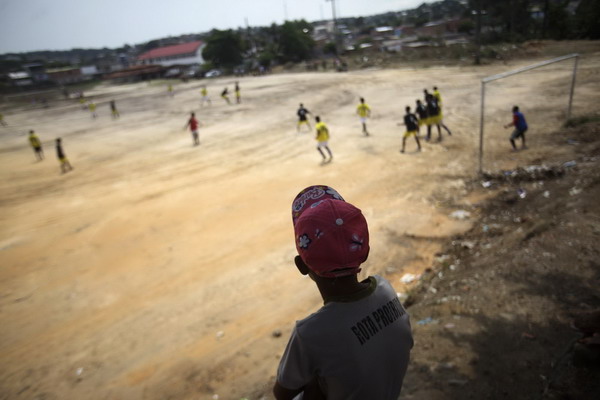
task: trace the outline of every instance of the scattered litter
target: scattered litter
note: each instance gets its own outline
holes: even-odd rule
[[[457,269],[456,265],[452,264],[449,266],[449,269],[453,271]]]
[[[278,338],[282,336],[282,332],[280,330],[276,330],[272,332],[272,336],[276,338]]]
[[[412,282],[417,279],[418,279],[418,276],[410,273],[407,273],[403,275],[400,280],[401,282],[407,284]]]
[[[563,167],[568,168],[573,167],[577,165],[577,162],[573,160],[566,162],[563,164]]]
[[[516,217],[512,220],[514,221],[512,222],[519,223],[523,222],[521,218],[522,217]]]
[[[219,339],[221,339],[225,335],[224,331],[218,331],[216,334],[216,338]]]
[[[543,196],[546,198],[549,198],[550,196],[550,192],[546,190],[546,191],[543,192]]]
[[[533,165],[522,168],[518,168],[514,170],[503,171],[497,174],[486,173],[484,176],[486,180],[506,181],[511,182],[532,181],[536,181],[563,176],[565,167],[561,166],[551,167],[544,165]]]
[[[452,296],[447,296],[443,297],[436,302],[439,303],[445,303],[451,301],[458,301],[462,298],[460,296],[456,295],[450,295]]]
[[[468,211],[464,210],[456,210],[450,214],[450,217],[460,220],[463,220],[469,218],[471,214]]]
[[[488,188],[492,186],[492,182],[490,181],[484,181],[481,183],[484,188]]]
[[[443,271],[440,271],[438,274],[438,278],[441,279],[445,276],[444,275]]]
[[[432,285],[429,289],[430,292],[434,294],[437,293],[438,290],[434,287]]]
[[[518,190],[517,188],[517,193],[520,198],[522,199],[526,198],[527,194],[527,193],[524,189],[520,188]]]
[[[574,187],[570,189],[569,192],[570,195],[573,196],[577,195],[582,192],[582,189],[576,188],[578,187]]]
[[[448,323],[444,325],[444,328],[449,329],[453,329],[455,326],[456,325],[452,323]]]
[[[580,143],[576,140],[572,139],[567,139],[567,143],[572,145],[576,145]]]
[[[421,320],[416,323],[419,325],[425,325],[433,323],[437,323],[437,320],[435,320],[431,317],[427,317],[427,318]]]
[[[219,399],[219,395],[218,394],[214,394],[212,397],[213,400],[217,400]]]
[[[77,368],[75,373],[76,373],[77,376],[81,376],[81,373],[82,375],[84,369],[82,367],[78,367],[80,368]]]
[[[468,249],[473,249],[475,246],[475,242],[471,241],[462,241],[461,243],[461,247]]]
[[[446,254],[439,255],[441,256],[436,257],[436,261],[439,263],[443,263],[444,262],[450,258],[450,256]]]
[[[455,368],[455,364],[451,362],[445,362],[447,363],[442,363],[438,366],[441,368],[447,369],[451,369]]]
[[[405,293],[403,293],[397,292],[396,294],[401,303],[403,303],[408,297],[409,296]]]

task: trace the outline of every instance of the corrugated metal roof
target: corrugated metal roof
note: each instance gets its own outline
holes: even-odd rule
[[[138,56],[138,60],[150,59],[157,58],[173,56],[185,54],[192,53],[196,52],[197,50],[203,43],[202,41],[196,41],[192,42],[164,47],[157,48],[149,51]]]

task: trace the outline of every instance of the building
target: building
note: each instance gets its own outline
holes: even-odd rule
[[[137,57],[137,65],[160,65],[166,67],[176,65],[185,65],[202,64],[205,62],[202,56],[202,52],[206,45],[203,41],[194,41],[192,42],[156,48],[146,52]]]
[[[133,66],[108,74],[104,75],[104,79],[113,80],[119,82],[133,82],[142,81],[160,78],[164,75],[166,68],[159,65],[136,65],[138,66]]]
[[[67,67],[63,68],[49,69],[47,71],[48,80],[56,83],[62,85],[66,84],[70,84],[79,82],[83,80],[83,79],[80,67]]]

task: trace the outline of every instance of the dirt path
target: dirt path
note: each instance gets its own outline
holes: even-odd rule
[[[266,395],[292,323],[318,307],[321,301],[311,282],[302,279],[291,263],[294,253],[289,207],[294,194],[309,184],[324,183],[333,186],[364,211],[369,221],[373,246],[363,274],[385,274],[401,292],[405,290],[398,279],[405,272],[419,273],[431,264],[446,240],[471,228],[473,222],[450,219],[450,212],[465,203],[466,182],[476,169],[480,78],[533,62],[527,61],[478,68],[441,67],[418,70],[372,70],[347,73],[295,74],[241,78],[243,104],[227,106],[217,95],[226,84],[232,89],[233,79],[208,80],[213,106],[200,108],[199,82],[176,85],[176,97],[168,98],[165,85],[147,84],[104,86],[86,94],[96,99],[100,116],[95,121],[74,102],[62,102],[43,110],[23,109],[4,114],[10,126],[0,131],[0,257],[2,264],[0,271],[0,397],[24,399],[128,398],[137,399],[238,398],[262,392]],[[504,82],[489,99],[489,145],[491,166],[525,164],[544,155],[553,146],[535,138],[558,125],[566,98],[555,94],[568,88],[568,66],[556,65],[514,82]],[[403,108],[422,96],[422,88],[438,85],[443,95],[446,123],[455,133],[440,143],[425,144],[423,154],[411,153],[415,143],[408,142],[408,155],[399,154]],[[331,129],[334,163],[321,167],[312,134],[295,133],[295,110],[301,101],[314,114],[319,114]],[[508,154],[507,132],[501,129],[514,103],[526,104],[532,128],[529,152]],[[580,61],[581,76],[574,108],[582,114],[590,110],[600,86],[597,75],[600,53],[589,53]],[[369,126],[373,137],[363,138],[355,109],[361,95],[374,110]],[[60,135],[75,171],[61,176],[51,142]],[[46,161],[35,163],[24,133],[34,128],[45,143]],[[201,147],[193,147],[189,132],[181,130],[193,109],[201,122]],[[108,101],[114,97],[122,116],[117,122],[110,119]],[[273,330],[282,330],[282,338],[272,338]]]

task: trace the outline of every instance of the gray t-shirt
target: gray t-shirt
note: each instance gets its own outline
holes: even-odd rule
[[[394,290],[387,280],[379,276],[369,277],[370,288],[362,298],[328,302],[320,310],[306,318],[297,322],[279,366],[276,380],[284,387],[292,390],[304,387],[317,376],[321,388],[329,400],[398,399],[409,360],[409,354],[413,344],[409,316],[400,303]]]

